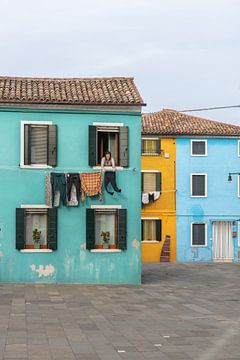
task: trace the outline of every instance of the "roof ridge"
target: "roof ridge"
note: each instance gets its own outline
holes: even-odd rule
[[[124,80],[134,80],[134,77],[130,76],[129,77],[125,76],[121,76],[105,77],[41,77],[21,76],[8,76],[0,75],[0,79],[5,79],[28,80],[26,79],[33,80],[42,80],[40,81],[47,80],[115,80],[115,79],[119,80],[123,79]]]

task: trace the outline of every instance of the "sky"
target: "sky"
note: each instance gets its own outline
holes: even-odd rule
[[[143,98],[147,105],[143,112],[160,111],[163,107],[179,110],[231,105],[240,105],[240,0],[95,0],[10,0],[0,0],[0,74],[9,76],[62,77],[133,76]],[[240,107],[234,109],[194,112],[190,114],[216,120],[240,124]]]

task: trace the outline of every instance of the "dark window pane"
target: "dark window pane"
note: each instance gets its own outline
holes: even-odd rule
[[[205,175],[192,175],[192,195],[195,196],[205,196]]]
[[[195,155],[205,155],[205,151],[206,151],[205,147],[206,145],[205,141],[193,141],[192,144],[192,154]]]
[[[31,133],[31,164],[47,164],[48,152],[47,154],[48,147],[47,143],[48,137],[48,127],[46,126],[32,126]]]
[[[192,245],[205,245],[205,224],[201,223],[194,223],[196,224],[192,224]]]

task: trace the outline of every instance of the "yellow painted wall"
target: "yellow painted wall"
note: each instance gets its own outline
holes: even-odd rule
[[[170,235],[171,239],[170,257],[170,261],[176,261],[176,209],[175,176],[176,146],[176,141],[172,138],[161,138],[161,150],[163,150],[160,155],[154,156],[142,155],[142,170],[159,170],[162,174],[162,192],[159,199],[151,204],[145,205],[142,210],[142,218],[147,218],[156,217],[162,220],[162,241],[158,243],[142,243],[142,258],[143,262],[159,262],[162,248],[166,235]]]

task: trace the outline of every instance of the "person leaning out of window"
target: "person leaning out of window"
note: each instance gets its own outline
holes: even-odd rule
[[[116,172],[115,161],[113,157],[111,156],[111,152],[107,151],[105,154],[105,155],[101,160],[101,168],[103,173],[104,171],[104,185],[106,192],[113,196],[114,192],[109,191],[108,188],[109,182],[112,186],[113,190],[119,193],[121,192],[121,189],[119,189],[116,183]]]

